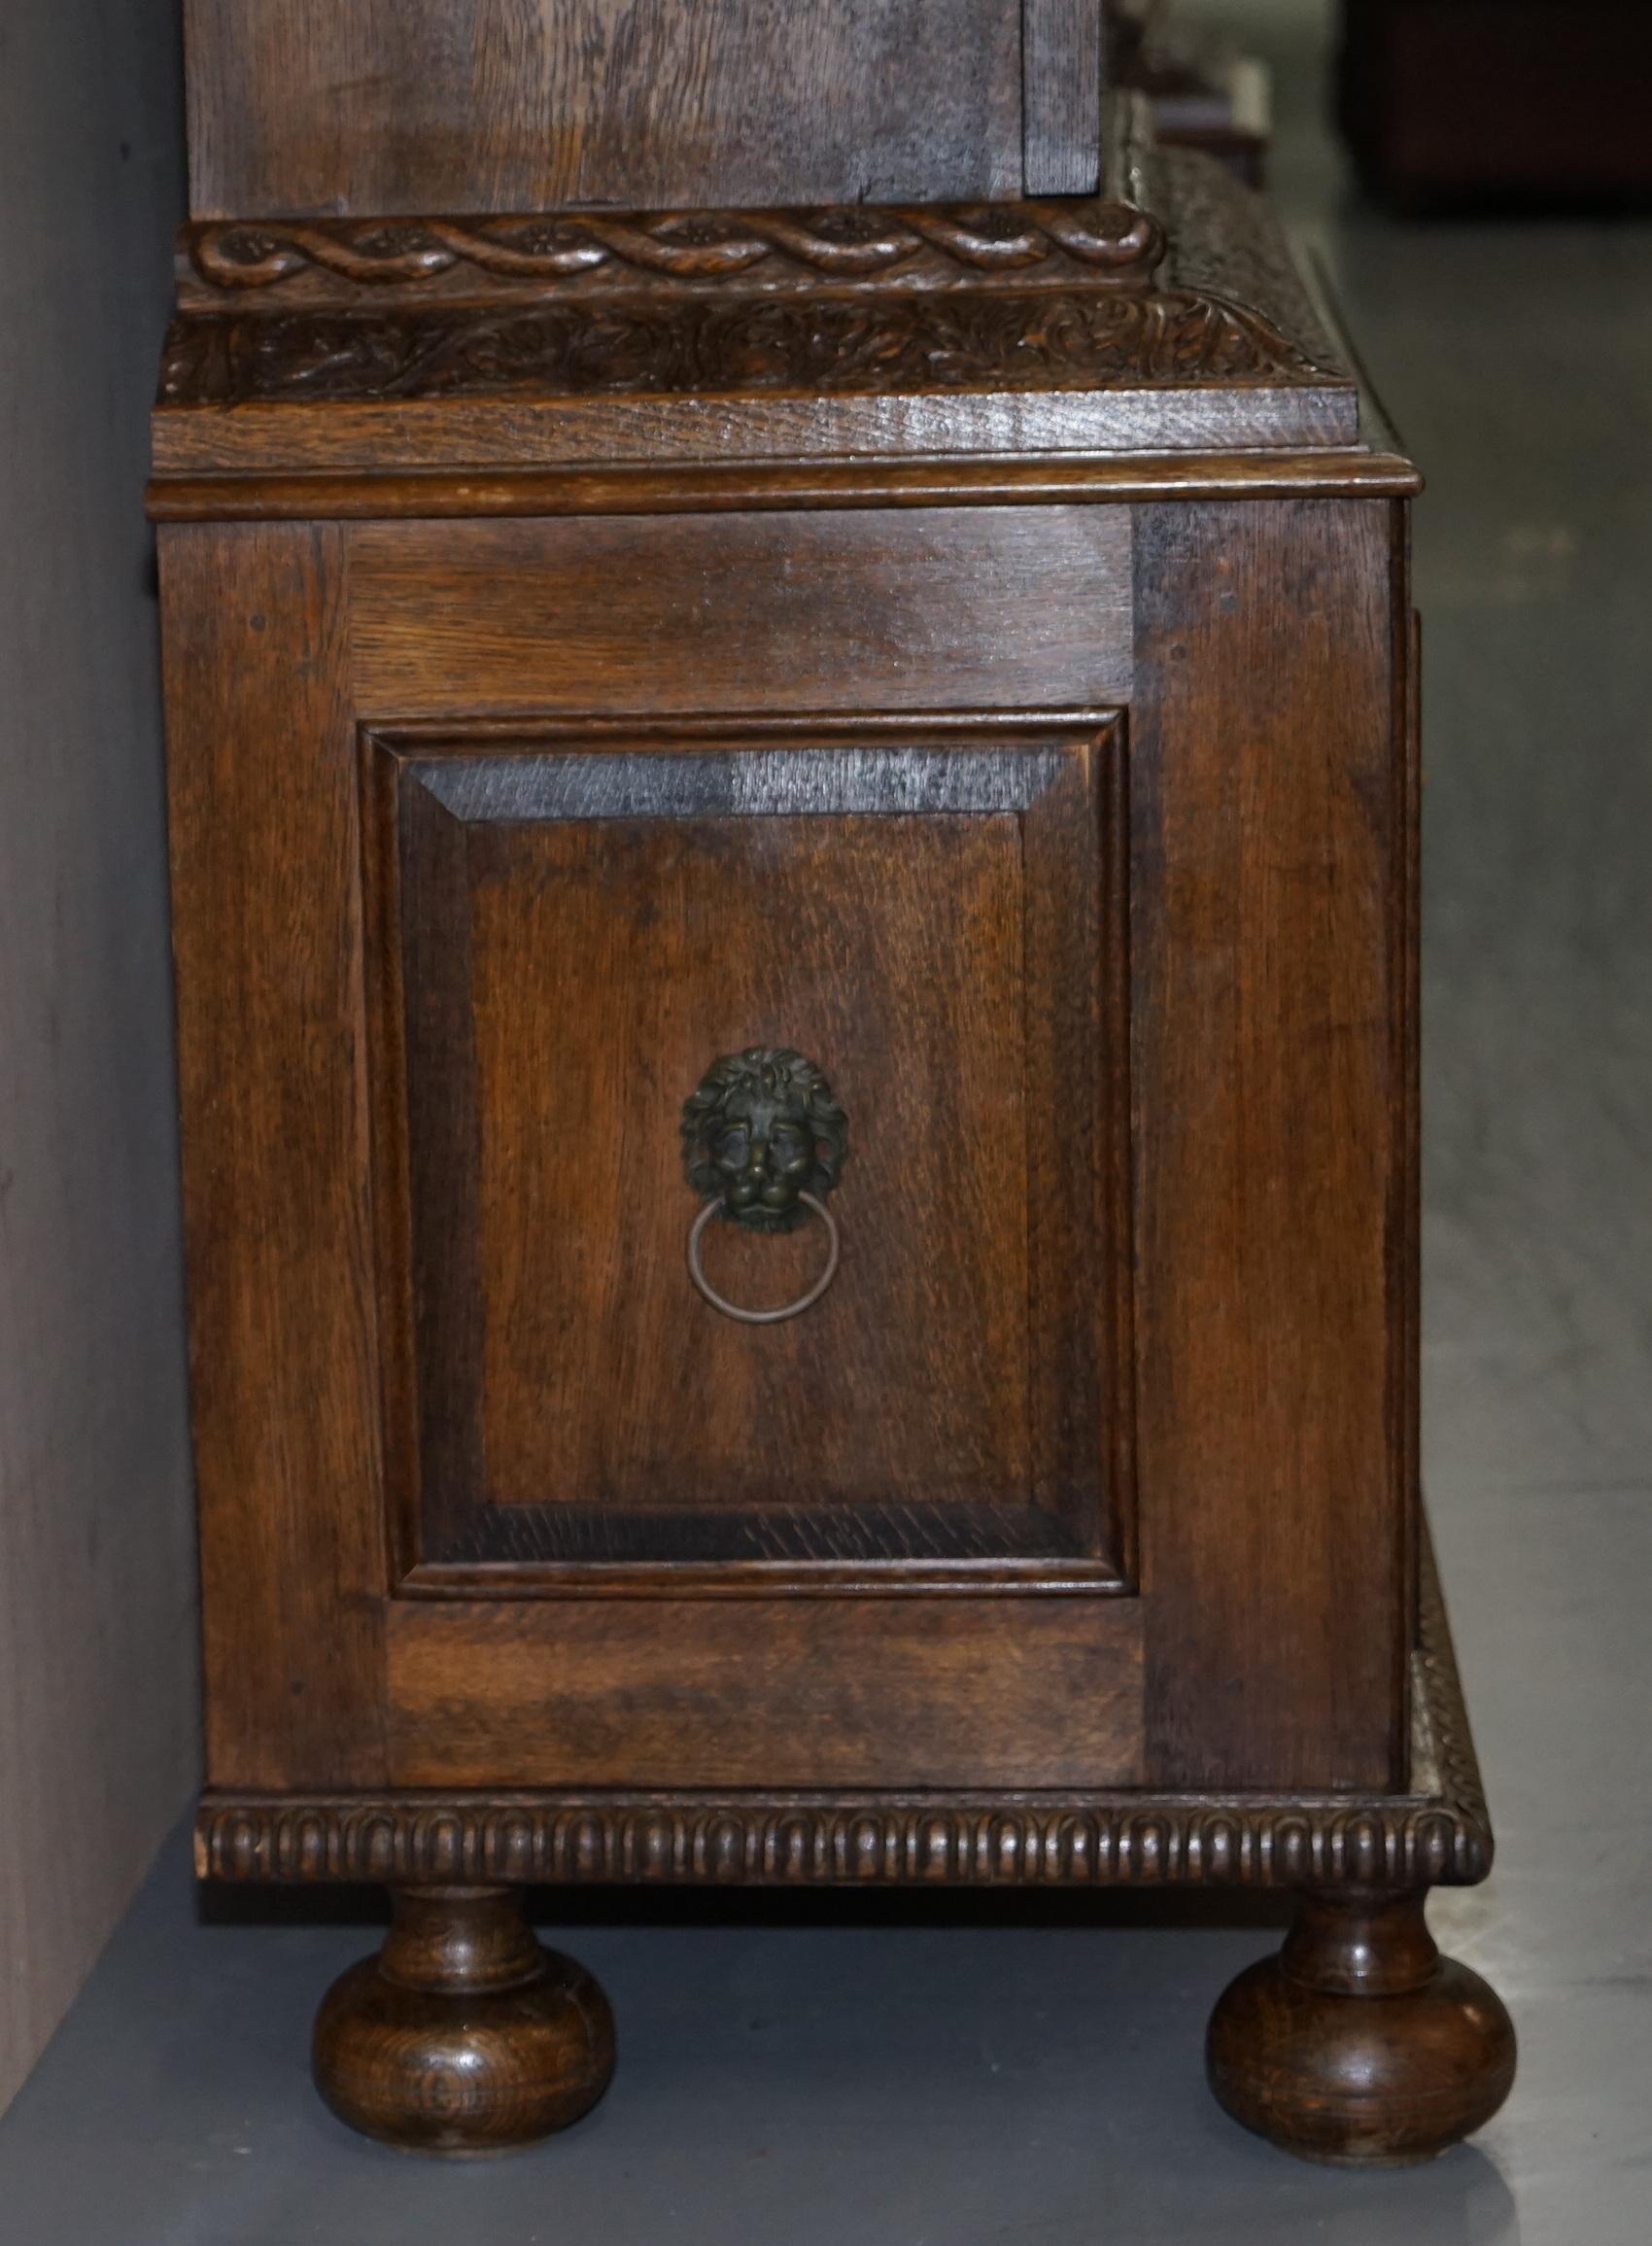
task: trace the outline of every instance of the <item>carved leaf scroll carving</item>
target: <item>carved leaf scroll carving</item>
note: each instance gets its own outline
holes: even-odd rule
[[[159,402],[168,406],[523,396],[997,393],[1197,386],[1349,386],[1263,208],[1207,158],[1153,156],[1140,182],[1163,219],[1134,201],[1094,197],[986,205],[638,214],[572,212],[503,218],[213,223],[185,229],[180,254],[180,313],[167,341]]]
[[[595,303],[183,317],[172,326],[163,359],[161,404],[227,404],[283,399],[365,400],[511,394],[572,397],[607,394],[758,395],[796,390],[819,396],[980,390],[1015,392],[1253,382],[1308,383],[1324,378],[1313,361],[1247,307],[1179,289],[1133,295],[1107,291],[757,297],[729,302],[637,298]]]

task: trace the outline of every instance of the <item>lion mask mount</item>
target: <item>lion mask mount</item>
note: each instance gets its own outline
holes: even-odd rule
[[[806,1192],[823,1200],[836,1184],[847,1152],[847,1122],[820,1069],[794,1050],[754,1048],[719,1058],[684,1104],[682,1126],[687,1178],[704,1199],[718,1201],[726,1217],[752,1229],[767,1232],[791,1231],[809,1214],[800,1197]]]

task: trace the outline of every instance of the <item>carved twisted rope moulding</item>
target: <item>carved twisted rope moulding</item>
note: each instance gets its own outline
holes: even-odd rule
[[[564,1796],[208,1797],[196,1822],[196,1864],[200,1875],[233,1881],[358,1881],[423,1883],[580,1883],[988,1884],[1424,1885],[1478,1883],[1491,1868],[1492,1837],[1431,1553],[1425,1543],[1414,1689],[1445,1785],[1439,1797],[1031,1797],[1000,1799],[795,1794],[769,1800],[735,1795],[675,1800],[650,1794]]]
[[[573,213],[509,218],[209,223],[183,234],[179,318],[167,340],[159,401],[168,406],[287,400],[365,401],[505,395],[854,393],[977,389],[1012,391],[1339,380],[1339,370],[1281,329],[1264,290],[1255,303],[1220,282],[1164,284],[1165,228],[1133,203],[1090,198],[1015,204],[640,214]]]
[[[1027,277],[1041,267],[1075,265],[1099,278],[1145,283],[1164,255],[1164,236],[1154,218],[1124,203],[1089,200],[1067,203],[631,214],[569,214],[508,218],[259,224],[211,223],[188,231],[188,261],[201,281],[218,290],[264,291],[315,271],[368,289],[429,282],[464,266],[491,279],[554,285],[619,273],[678,284],[726,282],[775,268],[830,279]]]

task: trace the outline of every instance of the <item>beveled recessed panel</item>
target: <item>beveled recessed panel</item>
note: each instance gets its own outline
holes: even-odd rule
[[[1107,1017],[1121,977],[1118,728],[1094,718],[1038,725],[661,729],[627,739],[577,727],[529,738],[380,736],[367,746],[386,1206],[407,1194],[409,1264],[388,1241],[387,1297],[405,1337],[400,1514],[413,1589],[714,1587],[1119,1584],[1127,1553],[1128,1414],[1123,1363],[1122,1039]],[[683,1180],[679,1113],[712,1057],[750,1045],[807,1050],[856,1118],[852,1152],[832,1199],[843,1261],[832,1288],[799,1319],[757,1329],[720,1316],[690,1280],[685,1240],[701,1200]],[[822,1250],[816,1227],[772,1235],[715,1223],[703,1247],[714,1288],[740,1304],[784,1303],[808,1288]]]

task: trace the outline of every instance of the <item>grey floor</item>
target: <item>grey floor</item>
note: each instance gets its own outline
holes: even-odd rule
[[[1652,2235],[1652,1905],[1648,1873],[1648,1584],[1652,1577],[1652,228],[1615,225],[1395,226],[1353,207],[1316,116],[1323,13],[1315,0],[1203,1],[1202,13],[1244,18],[1276,64],[1283,116],[1276,191],[1335,272],[1375,376],[1432,480],[1417,520],[1417,567],[1428,626],[1427,1454],[1435,1529],[1501,1845],[1491,1883],[1433,1904],[1440,1938],[1496,1981],[1516,2015],[1524,2052],[1514,2097],[1482,2138],[1423,2171],[1366,2176],[1298,2167],[1227,2125],[1201,2087],[1202,2024],[1224,1979],[1275,1938],[1253,1917],[1118,1905],[1048,1918],[975,1910],[939,1925],[896,1906],[796,1904],[774,1913],[585,1905],[566,1940],[606,1982],[623,2026],[623,2066],[606,2104],[568,2139],[513,2161],[434,2167],[359,2143],[318,2108],[304,2077],[307,2026],[321,1987],[373,1938],[364,1925],[199,1920],[178,1837],[0,2133],[0,2236],[15,2246],[418,2246],[418,2241],[782,2241],[784,2246],[976,2246],[976,2242],[1334,2240],[1337,2246],[1643,2246]]]

